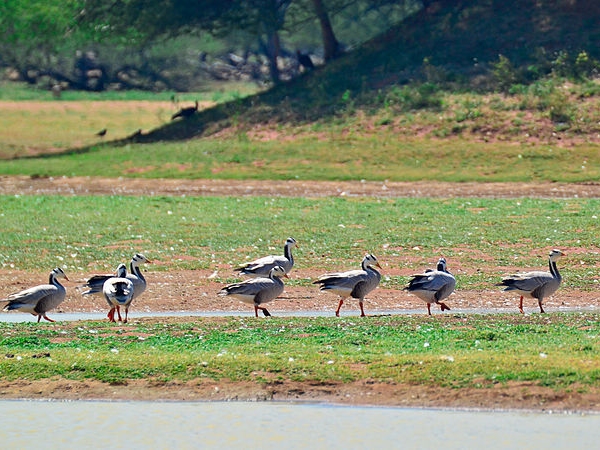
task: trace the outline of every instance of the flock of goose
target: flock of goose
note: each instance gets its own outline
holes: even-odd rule
[[[259,309],[266,317],[271,315],[263,305],[277,298],[284,290],[283,278],[287,278],[294,265],[292,249],[297,246],[296,240],[290,237],[286,241],[283,255],[271,255],[247,263],[234,270],[249,278],[244,281],[227,285],[217,293],[222,297],[230,296],[253,306],[257,318]],[[94,275],[86,281],[84,295],[102,294],[106,300],[110,309],[107,316],[110,322],[116,322],[115,313],[122,323],[127,323],[129,308],[133,300],[145,291],[147,284],[139,265],[151,262],[143,255],[139,253],[134,255],[130,263],[130,274],[124,264],[119,265],[115,274]],[[377,259],[373,254],[366,254],[362,261],[360,269],[324,274],[314,281],[322,291],[330,291],[340,297],[335,314],[339,316],[341,307],[347,298],[353,298],[358,300],[362,318],[364,314],[364,298],[380,284],[381,274],[376,268],[382,269]],[[4,311],[17,310],[29,313],[52,322],[46,313],[55,308],[65,299],[67,289],[57,280],[61,278],[68,279],[62,268],[55,268],[50,272],[49,283],[33,287],[10,295],[1,302],[7,302]],[[540,311],[544,314],[543,300],[554,293],[562,283],[556,262],[564,253],[555,249],[549,253],[549,272],[538,271],[516,274],[503,279],[497,286],[503,286],[505,291],[514,291],[520,295],[519,311],[523,313],[523,297],[537,298]],[[431,304],[438,304],[442,312],[450,309],[444,302],[454,291],[457,279],[447,270],[447,261],[443,257],[438,260],[436,269],[428,269],[412,276],[405,290],[426,302],[429,316],[431,313]],[[124,307],[124,319],[120,314]]]
[[[103,294],[110,308],[107,318],[112,322],[116,322],[114,316],[116,311],[119,321],[128,322],[128,313],[131,302],[145,291],[147,284],[139,265],[151,262],[142,254],[138,253],[133,256],[130,265],[130,274],[123,263],[119,265],[115,274],[95,275],[88,279],[85,285],[86,290],[82,295]],[[57,279],[63,278],[69,281],[68,277],[61,268],[55,268],[50,272],[49,283],[36,286],[10,295],[1,302],[8,302],[2,310],[7,311],[16,310],[29,313],[38,317],[38,322],[43,318],[48,321],[55,322],[47,316],[47,312],[55,308],[63,302],[66,296],[66,289]],[[125,315],[123,320],[120,311],[120,307],[124,307]]]

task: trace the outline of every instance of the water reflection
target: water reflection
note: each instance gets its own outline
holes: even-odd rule
[[[444,450],[473,448],[502,449],[544,448],[548,449],[595,448],[600,421],[600,414],[550,414],[518,412],[488,412],[362,407],[346,407],[316,404],[248,403],[118,402],[0,401],[0,408],[3,417],[0,438],[3,448],[35,449],[110,448],[196,449],[201,448],[244,449],[302,449],[429,448],[442,445]]]

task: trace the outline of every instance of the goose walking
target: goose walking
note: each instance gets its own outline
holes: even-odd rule
[[[218,296],[231,296],[240,300],[245,303],[254,304],[255,315],[257,318],[259,309],[263,312],[264,316],[268,316],[272,315],[261,305],[269,302],[275,299],[283,292],[284,288],[282,277],[288,277],[283,267],[277,266],[270,270],[268,277],[253,278],[239,283],[230,284],[219,291]]]
[[[450,296],[454,290],[456,282],[455,278],[447,269],[447,264],[446,259],[442,257],[438,261],[436,270],[428,269],[422,274],[413,275],[408,285],[404,289],[416,296],[427,303],[428,314],[431,315],[431,303],[439,304],[441,311],[451,310],[442,300]]]
[[[126,324],[128,320],[128,309],[133,299],[134,291],[134,284],[130,279],[126,278],[127,274],[127,270],[125,264],[120,264],[117,269],[116,276],[106,280],[103,285],[103,293],[111,309],[109,311],[107,316],[110,322],[115,322],[114,316],[116,311],[119,320]],[[120,308],[122,305],[125,309],[125,320],[122,319],[120,312]]]
[[[250,262],[246,263],[235,269],[237,271],[244,275],[251,277],[268,277],[270,272],[274,267],[279,266],[283,268],[286,274],[289,274],[293,267],[294,263],[294,259],[292,253],[292,249],[298,245],[295,239],[290,236],[285,243],[283,252],[284,252],[283,256],[269,255]]]
[[[130,273],[125,277],[133,283],[134,291],[132,300],[140,296],[145,290],[147,286],[147,282],[139,266],[144,263],[152,263],[143,254],[137,253],[132,258],[130,265]],[[104,283],[110,278],[114,277],[116,274],[109,274],[105,275],[95,275],[88,279],[84,287],[89,289],[81,294],[83,295],[102,294],[103,292]]]
[[[64,301],[66,294],[66,290],[64,286],[59,283],[58,278],[63,278],[69,281],[69,279],[61,268],[55,268],[50,272],[49,279],[49,284],[42,284],[10,295],[2,301],[7,301],[8,303],[3,309],[4,311],[17,310],[30,313],[38,318],[38,324],[42,318],[51,322],[55,322],[47,316],[47,312],[55,308]]]
[[[341,297],[335,315],[339,316],[340,310],[346,298],[350,297],[358,299],[361,313],[361,318],[365,316],[363,303],[366,295],[376,288],[379,284],[382,275],[373,267],[381,268],[376,257],[371,254],[367,254],[363,259],[361,265],[362,269],[336,273],[325,274],[318,278],[313,284],[320,284],[320,290],[324,291],[327,290],[334,292]]]
[[[550,296],[557,291],[561,283],[562,279],[557,267],[556,261],[565,254],[559,250],[553,249],[549,255],[549,272],[539,271],[535,271],[513,275],[502,280],[497,286],[505,286],[504,291],[516,291],[520,296],[519,311],[524,314],[523,305],[523,299],[525,296],[537,299],[541,314],[545,312],[542,304],[544,298]]]

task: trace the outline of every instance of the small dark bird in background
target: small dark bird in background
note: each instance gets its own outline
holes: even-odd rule
[[[314,69],[315,67],[309,55],[303,53],[299,51],[301,50],[297,50],[297,59],[300,65],[306,69],[307,70]]]
[[[195,105],[190,107],[181,108],[177,113],[173,115],[171,119],[173,120],[179,117],[184,118],[188,118],[194,115],[198,110],[198,101],[195,101]]]
[[[96,136],[103,137],[107,134],[107,129],[105,128],[96,133]]]

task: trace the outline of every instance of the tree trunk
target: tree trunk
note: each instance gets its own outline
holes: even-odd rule
[[[266,32],[264,37],[260,36],[258,40],[258,43],[261,50],[268,59],[269,73],[272,82],[276,84],[280,82],[280,74],[278,66],[278,58],[280,51],[280,45],[278,33],[277,31]]]
[[[325,7],[322,0],[312,0],[315,12],[320,24],[324,48],[324,57],[326,61],[336,58],[340,53],[340,45],[335,35]]]

